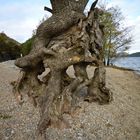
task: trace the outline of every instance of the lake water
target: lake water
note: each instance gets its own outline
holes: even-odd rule
[[[140,72],[140,57],[121,57],[123,58],[118,58],[114,61],[112,63],[117,66],[121,67],[128,68],[132,69],[138,72],[139,74]]]

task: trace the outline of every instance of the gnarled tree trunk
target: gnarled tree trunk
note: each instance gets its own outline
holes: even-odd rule
[[[105,86],[105,70],[103,66],[102,55],[103,29],[98,20],[98,14],[100,14],[100,10],[95,7],[97,0],[93,3],[87,17],[85,16],[83,12],[88,1],[89,0],[51,0],[52,10],[48,10],[52,12],[52,16],[44,22],[38,27],[37,32],[33,46],[32,50],[29,55],[22,58],[17,59],[15,63],[18,67],[22,68],[21,75],[18,80],[14,84],[14,91],[18,99],[22,99],[21,93],[27,93],[33,102],[36,107],[37,105],[40,109],[40,119],[37,130],[37,139],[46,139],[45,134],[46,129],[51,126],[52,127],[63,128],[68,126],[67,122],[63,118],[63,114],[66,113],[71,114],[76,107],[78,101],[79,95],[77,95],[80,90],[86,87],[88,88],[88,95],[84,95],[83,101],[97,101],[102,104],[109,103],[113,97],[110,92]],[[94,76],[89,80],[86,69],[87,65],[94,65],[98,67],[95,71]],[[75,74],[75,78],[71,78],[66,72],[67,68],[72,65],[74,66]],[[44,77],[42,81],[38,79],[38,75],[44,72],[45,68],[49,68],[50,72]]]

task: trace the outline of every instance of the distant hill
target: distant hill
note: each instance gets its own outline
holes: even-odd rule
[[[130,54],[129,57],[140,57],[140,52],[135,52],[137,53]]]
[[[126,52],[121,52],[117,54],[117,57],[127,57],[129,54]]]
[[[21,44],[15,40],[9,37],[4,33],[0,33],[0,62],[10,60],[16,59],[16,58],[20,57],[20,46]]]

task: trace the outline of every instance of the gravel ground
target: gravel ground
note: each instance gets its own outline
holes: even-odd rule
[[[80,115],[75,115],[73,119],[68,115],[64,115],[64,118],[71,124],[71,128],[67,129],[61,130],[50,128],[47,131],[47,137],[51,140],[140,140],[140,77],[132,72],[128,71],[119,70],[111,68],[107,68],[107,87],[109,87],[113,93],[113,98],[114,98],[113,102],[108,105],[101,106],[96,103],[89,103],[85,102],[81,104]],[[9,83],[12,81],[17,79],[19,71],[19,69],[14,66],[14,61],[8,61],[0,64],[0,140],[35,140],[34,135],[37,124],[39,117],[38,109],[36,109],[28,102],[28,98],[26,98],[26,102],[21,106],[17,105],[16,101],[12,93],[12,89]],[[90,77],[93,73],[94,69],[89,66],[88,71]],[[72,74],[71,70],[68,71]]]
[[[16,80],[18,76],[19,70],[18,68],[14,66],[14,61],[6,61],[8,62],[1,63],[0,66],[0,140],[34,140],[34,134],[39,117],[38,110],[33,107],[28,101],[26,97],[26,99],[25,105],[24,103],[23,106],[19,106],[16,102],[16,101],[12,92],[12,86],[11,88],[10,82]]]

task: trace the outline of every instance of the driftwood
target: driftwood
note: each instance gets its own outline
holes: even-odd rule
[[[105,86],[105,70],[103,66],[102,51],[104,33],[103,30],[103,26],[101,26],[98,20],[99,9],[95,7],[97,0],[93,3],[87,17],[83,12],[88,1],[89,0],[81,0],[77,1],[73,0],[61,0],[61,2],[58,0],[51,0],[52,10],[48,9],[47,10],[52,12],[52,16],[44,22],[39,26],[31,52],[26,56],[22,58],[17,59],[15,63],[18,67],[22,68],[21,74],[18,80],[14,83],[13,90],[18,99],[22,103],[22,94],[24,93],[28,94],[30,98],[34,105],[40,107],[40,120],[38,124],[37,133],[37,138],[38,140],[42,139],[47,140],[45,136],[45,132],[48,127],[64,128],[70,126],[63,119],[63,114],[65,113],[72,114],[74,109],[78,101],[79,95],[77,95],[80,90],[87,87],[88,94],[83,97],[83,101],[87,101],[89,102],[96,101],[102,104],[108,104],[112,99],[112,95],[109,90]],[[93,64],[97,67],[93,76],[90,80],[87,75],[86,67]],[[66,72],[69,66],[73,65],[75,73],[75,78],[71,78]],[[44,72],[45,68],[49,68],[50,72],[41,80],[37,77]]]

